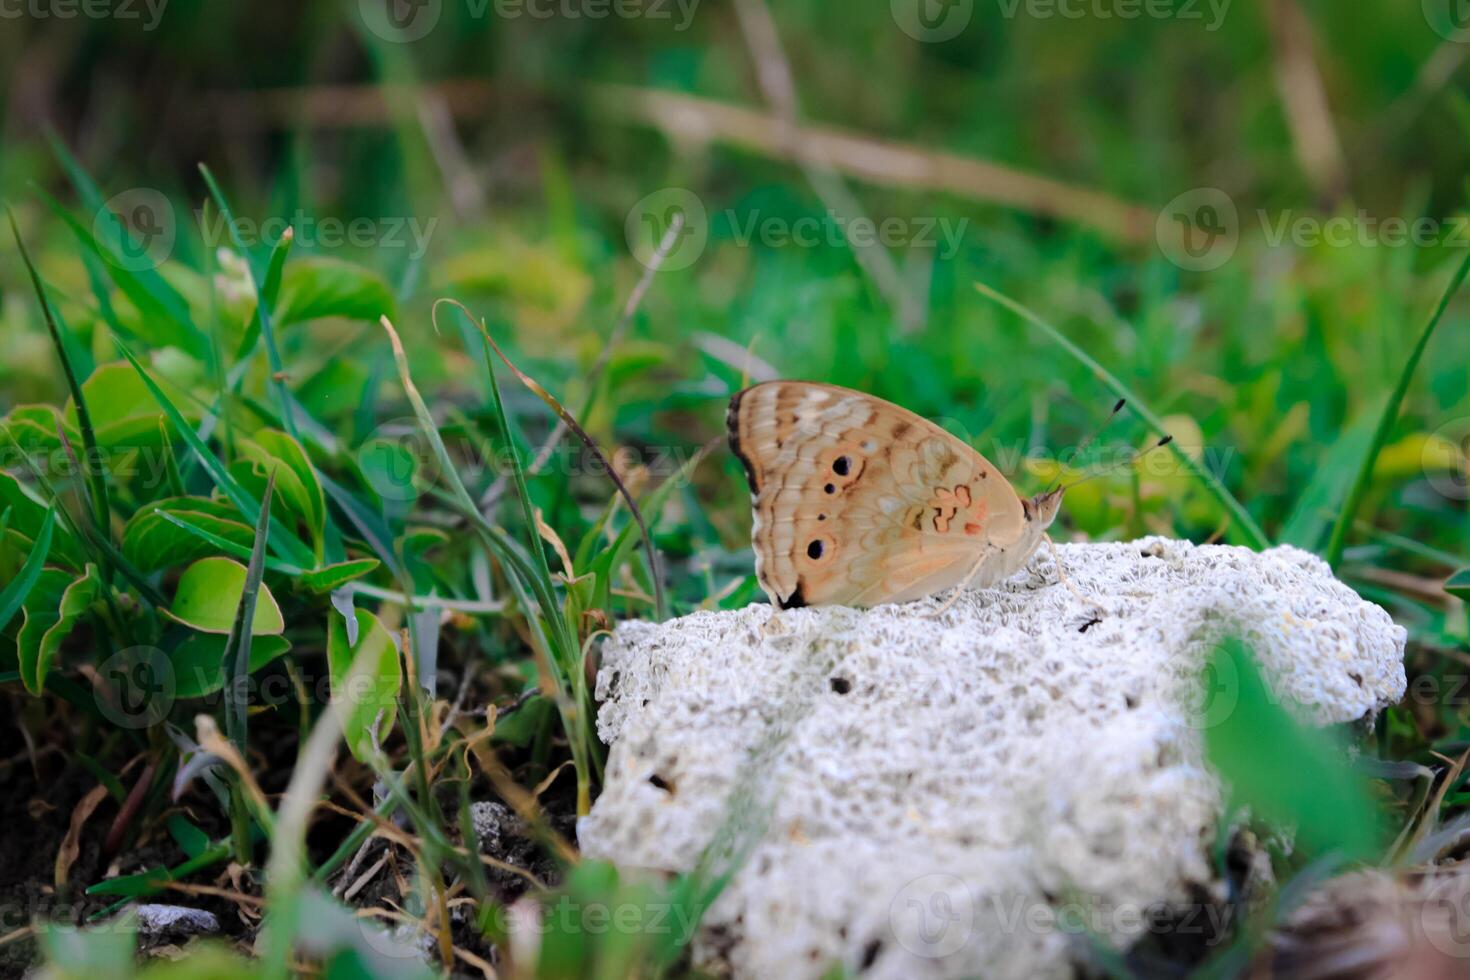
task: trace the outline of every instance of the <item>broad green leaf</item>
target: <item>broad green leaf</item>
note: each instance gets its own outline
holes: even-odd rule
[[[194,858],[208,850],[212,842],[207,834],[180,813],[175,813],[168,816],[167,827],[171,836],[189,858]]]
[[[171,652],[170,658],[175,674],[175,696],[181,699],[200,698],[217,692],[225,686],[226,672],[224,658],[228,644],[228,636],[215,633],[196,632],[191,634]],[[248,669],[253,673],[290,651],[291,645],[283,636],[255,636],[252,640]]]
[[[54,512],[48,510],[31,551],[17,574],[0,593],[0,632],[7,627],[14,615],[21,607],[39,577],[50,549],[54,526]]]
[[[260,505],[231,475],[228,469],[199,436],[131,352],[119,341],[117,345],[163,409],[175,431],[191,449],[224,495],[232,501],[244,516],[253,521],[259,515]],[[298,565],[308,565],[312,563],[311,551],[273,517],[271,521],[271,545],[280,557]]]
[[[373,733],[376,727],[379,745],[392,728],[397,710],[401,678],[398,647],[394,637],[374,615],[364,610],[355,610],[358,643],[350,645],[345,620],[338,612],[330,614],[328,656],[333,698],[341,707],[345,739],[354,755],[365,760],[372,753]]]
[[[140,417],[148,417],[155,426],[162,413],[158,403],[140,377],[125,360],[118,360],[97,367],[85,382],[80,385],[98,431],[121,422]],[[183,401],[183,395],[168,379],[160,375],[157,382],[175,403]],[[62,412],[68,427],[77,427],[76,405],[69,398]]]
[[[31,489],[8,472],[0,471],[0,511],[10,508],[9,530],[18,532],[32,541],[38,540],[40,529],[46,522],[52,510],[37,497]],[[62,564],[80,571],[83,564],[83,552],[73,536],[63,527],[54,527],[51,546],[51,564]]]
[[[68,441],[75,445],[80,443],[80,435],[72,425],[67,425],[61,411],[50,405],[27,405],[17,405],[3,419],[4,426],[22,449],[33,454],[45,454],[60,448],[58,426],[64,428]]]
[[[1445,589],[1449,594],[1466,601],[1470,601],[1470,567],[1453,575],[1445,584]]]
[[[319,550],[324,536],[327,511],[324,492],[315,470],[301,444],[286,433],[271,429],[258,430],[250,439],[241,439],[237,446],[241,456],[254,464],[250,489],[259,496],[267,476],[274,468],[276,493],[283,503],[306,523]]]
[[[1301,724],[1274,699],[1251,652],[1240,641],[1228,641],[1216,649],[1201,685],[1211,699],[1201,717],[1208,761],[1231,788],[1234,798],[1264,818],[1295,828],[1301,844],[1311,853],[1339,852],[1351,859],[1374,860],[1382,855],[1381,822],[1366,779],[1349,766],[1344,748],[1327,732]]]
[[[247,554],[254,537],[253,529],[239,519],[239,512],[231,505],[205,497],[177,497],[156,501],[142,507],[124,527],[122,551],[141,571],[150,572],[162,568],[189,563],[203,557],[221,554],[220,549],[169,520],[166,514],[182,519],[238,546]]]
[[[336,259],[312,257],[298,260],[285,268],[277,306],[277,322],[282,327],[306,321],[334,317],[356,320],[376,321],[380,316],[395,314],[392,291],[383,280],[366,268]]]
[[[59,648],[79,619],[97,596],[99,587],[96,567],[88,564],[82,577],[52,569],[43,570],[24,605],[25,616],[17,641],[19,663],[22,681],[29,692],[38,696],[44,688],[45,680]]]
[[[52,924],[40,931],[47,964],[46,975],[75,980],[86,978],[126,978],[135,975],[136,921],[131,913],[98,927],[85,929],[68,925]]]
[[[247,567],[227,557],[212,557],[195,561],[181,576],[171,608],[164,613],[179,622],[204,633],[227,634],[231,631],[245,586]],[[271,636],[283,633],[285,625],[279,606],[268,588],[262,584],[252,624],[252,633],[256,636]]]
[[[331,592],[351,581],[371,573],[381,566],[381,562],[372,558],[364,558],[342,562],[307,572],[299,576],[300,583],[312,592],[323,594]]]

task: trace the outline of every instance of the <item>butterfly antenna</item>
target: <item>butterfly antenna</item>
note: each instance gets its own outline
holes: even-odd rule
[[[1075,460],[1101,436],[1122,411],[1126,405],[1126,399],[1120,398],[1116,403],[1107,418],[1091,433],[1083,439],[1071,454],[1071,459]],[[1058,482],[1051,487],[1049,492],[1055,491],[1061,484],[1059,479]]]
[[[1126,459],[1114,465],[1106,467],[1090,474],[1068,485],[1062,489],[1069,490],[1091,481],[1135,466],[1148,456],[1168,446],[1175,439],[1171,434],[1160,439],[1153,445],[1145,450],[1132,452]]]

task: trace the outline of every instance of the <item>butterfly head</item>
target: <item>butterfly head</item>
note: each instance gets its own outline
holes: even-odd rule
[[[1023,500],[1023,506],[1027,520],[1034,523],[1039,531],[1045,531],[1054,521],[1060,508],[1065,489],[1064,487],[1058,487],[1047,492]]]

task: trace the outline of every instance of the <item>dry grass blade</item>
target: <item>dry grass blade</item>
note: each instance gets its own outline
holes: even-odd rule
[[[86,794],[77,805],[73,811],[68,829],[59,849],[54,864],[54,881],[57,888],[61,888],[66,885],[70,869],[80,853],[80,836],[85,825],[100,804],[108,796],[108,787],[104,784],[99,784]]]
[[[1155,216],[1151,211],[1108,195],[984,160],[920,147],[829,127],[806,125],[799,128],[790,141],[783,138],[781,119],[774,114],[695,96],[633,86],[601,85],[592,90],[597,106],[611,118],[630,119],[663,131],[679,143],[695,145],[718,142],[766,154],[773,158],[819,163],[828,159],[841,173],[876,184],[939,191],[1089,226],[1112,238],[1133,242],[1148,241],[1154,234]]]

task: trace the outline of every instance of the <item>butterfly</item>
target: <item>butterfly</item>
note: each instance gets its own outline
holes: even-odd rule
[[[989,587],[1020,571],[1036,551],[1061,507],[1062,487],[1024,499],[985,457],[941,427],[899,406],[861,392],[819,383],[774,381],[747,388],[731,398],[727,418],[730,446],[745,469],[754,504],[753,541],[757,579],[773,605],[782,609],[835,604],[863,607],[922,598],[958,586]]]

